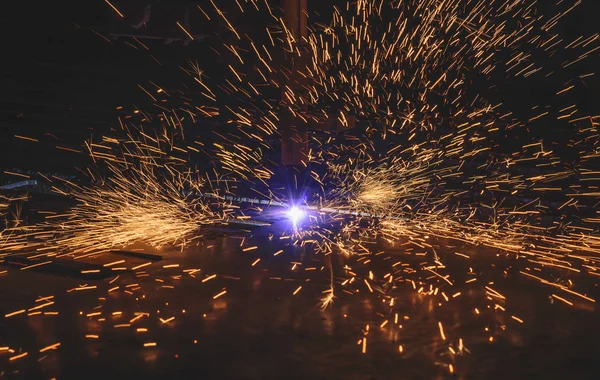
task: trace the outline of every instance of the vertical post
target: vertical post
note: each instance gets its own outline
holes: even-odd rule
[[[288,29],[301,46],[306,43],[308,35],[307,30],[308,17],[307,12],[307,0],[284,0],[284,20]]]
[[[304,127],[297,125],[299,120],[289,113],[286,117],[282,117],[281,136],[282,164],[289,166],[300,166],[307,162],[308,150],[308,135]],[[303,47],[306,45],[308,36],[307,26],[308,22],[307,11],[307,0],[284,0],[284,19],[286,26],[296,41],[303,55],[305,54]],[[298,67],[304,60],[292,54],[286,61],[290,73],[289,80],[285,84],[295,92],[302,91],[301,77],[298,73]],[[283,86],[281,95],[284,102],[285,100],[285,86]]]

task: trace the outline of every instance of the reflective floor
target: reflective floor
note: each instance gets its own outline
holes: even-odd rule
[[[40,271],[42,266],[29,269],[0,266],[0,371],[4,378],[51,379],[151,378],[234,379],[428,379],[453,377],[467,379],[597,378],[600,331],[595,303],[569,298],[572,305],[556,300],[548,286],[515,274],[520,264],[482,249],[455,246],[448,242],[431,242],[439,256],[452,273],[454,285],[442,296],[415,289],[408,278],[424,257],[400,244],[382,247],[382,260],[313,255],[309,246],[290,246],[287,239],[272,238],[272,229],[264,228],[248,232],[233,229],[209,232],[182,251],[167,248],[157,252],[145,247],[129,247],[130,251],[154,252],[165,258],[157,261],[111,253],[81,260],[80,279]],[[383,268],[391,261],[404,266],[407,280],[388,288],[374,285],[386,273]],[[319,301],[330,284],[330,267],[334,272],[335,298],[333,304],[323,310]],[[593,279],[581,279],[590,291],[586,294],[594,299],[598,292]],[[372,287],[359,282],[359,274],[373,272]],[[90,280],[85,277],[100,271],[111,270],[104,280]],[[342,282],[350,277],[347,270],[357,275],[356,283]],[[468,260],[453,254],[458,251],[472,257]],[[486,286],[501,294],[502,298],[486,291]]]

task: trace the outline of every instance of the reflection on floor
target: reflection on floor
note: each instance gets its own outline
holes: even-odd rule
[[[314,256],[309,245],[291,245],[288,239],[273,239],[269,228],[233,229],[206,231],[201,241],[181,251],[154,252],[146,247],[128,247],[127,252],[110,252],[74,263],[56,262],[39,266],[11,264],[0,268],[0,367],[5,378],[55,378],[59,379],[112,378],[279,379],[369,379],[498,378],[591,378],[599,367],[596,363],[597,310],[584,303],[569,306],[550,297],[547,287],[511,274],[518,263],[507,263],[491,252],[435,242],[439,256],[453,272],[455,288],[447,288],[443,296],[416,288],[408,280],[424,257],[401,246],[381,246],[389,260]],[[393,308],[381,288],[345,280],[357,272],[382,276],[392,260],[407,274],[407,282],[384,290],[395,297]],[[319,301],[330,284],[330,267],[335,275],[336,297],[328,308],[322,309]],[[458,249],[474,259],[468,262],[453,254]],[[491,297],[485,285],[499,292],[505,298]],[[476,273],[477,282],[467,280],[468,272]],[[507,267],[503,270],[485,270],[491,267]]]

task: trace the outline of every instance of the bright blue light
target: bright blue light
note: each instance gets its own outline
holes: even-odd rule
[[[287,212],[288,217],[292,220],[293,223],[295,223],[301,219],[302,219],[305,213],[305,211],[295,206],[292,206]]]

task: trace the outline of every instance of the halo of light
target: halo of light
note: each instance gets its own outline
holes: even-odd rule
[[[287,212],[287,216],[291,219],[294,224],[303,218],[305,214],[305,211],[300,208],[296,206],[292,206]]]

